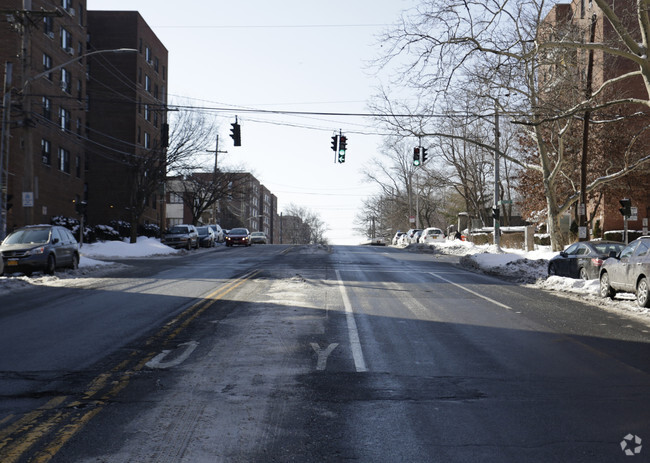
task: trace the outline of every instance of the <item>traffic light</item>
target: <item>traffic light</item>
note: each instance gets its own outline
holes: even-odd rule
[[[420,153],[420,149],[421,148],[418,147],[414,148],[413,161],[413,165],[415,166],[419,166],[421,163]]]
[[[629,217],[632,215],[631,212],[631,200],[627,198],[626,198],[619,200],[619,201],[622,207],[619,210],[621,214],[625,217]]]
[[[233,140],[234,140],[234,146],[241,146],[241,131],[240,126],[237,121],[237,118],[235,122],[230,125],[232,126],[230,135]]]
[[[498,206],[492,208],[492,218],[498,220],[499,220],[500,216],[500,209]]]
[[[335,135],[331,137],[332,141],[332,145],[331,149],[335,152],[339,151],[338,150],[338,147],[339,135]]]
[[[340,135],[339,138],[338,160],[339,163],[343,163],[345,162],[345,158],[347,145],[347,137],[344,135]]]
[[[421,147],[421,164],[423,164],[426,162],[427,156],[427,149],[423,147]]]
[[[13,207],[13,203],[12,202],[13,198],[13,194],[7,194],[6,197],[6,206],[5,210],[8,211]]]

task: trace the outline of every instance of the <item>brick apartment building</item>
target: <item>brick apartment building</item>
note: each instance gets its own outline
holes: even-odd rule
[[[136,49],[137,53],[101,54],[88,57],[90,79],[88,85],[88,162],[86,175],[88,186],[88,218],[91,223],[106,223],[110,220],[136,221],[141,224],[154,224],[164,226],[164,209],[163,190],[158,186],[165,182],[167,77],[168,52],[138,12],[134,11],[88,11],[89,46],[92,50],[113,49]],[[134,209],[139,211],[136,218],[131,213]]]
[[[605,185],[603,189],[604,194],[600,204],[588,204],[588,208],[593,212],[603,231],[623,229],[623,218],[619,211],[621,198],[630,198],[633,206],[638,208],[637,220],[628,222],[630,229],[642,230],[643,219],[650,217],[650,192],[647,187],[650,182],[650,166],[645,165],[615,182]],[[594,43],[605,43],[616,38],[616,32],[595,2],[588,0],[574,0],[569,3],[562,3],[555,5],[543,22],[552,32],[555,28],[567,30],[567,26],[574,27],[585,42],[590,41],[590,31],[593,19],[595,28]],[[650,117],[645,116],[626,119],[617,125],[609,124],[605,126],[608,154],[613,159],[620,157],[635,133],[650,123]],[[602,83],[610,79],[638,69],[630,60],[608,54],[600,49],[593,52],[593,89],[598,89]],[[641,77],[633,78],[629,78],[612,87],[606,97],[649,99]],[[615,12],[631,30],[638,30],[635,0],[617,0],[610,2]],[[585,50],[578,50],[577,63],[579,73],[584,83],[587,71],[588,55]],[[617,114],[632,114],[638,112],[647,112],[647,107],[638,105],[616,106]],[[637,142],[640,150],[647,150],[649,139]],[[592,117],[599,118],[599,113],[595,112]]]
[[[5,135],[0,201],[6,201],[6,215],[1,222],[0,235],[24,224],[47,223],[56,215],[75,216],[75,203],[85,198],[85,146],[84,141],[87,111],[86,90],[87,83],[86,62],[86,0],[64,0],[56,2],[33,0],[4,0],[0,8],[3,14],[0,20],[0,54],[5,80],[10,71],[12,84],[5,87],[3,111],[6,121],[1,131]]]
[[[249,173],[235,173],[230,175],[230,182],[231,190],[225,198],[208,207],[199,220],[200,224],[218,223],[222,228],[227,229],[238,227],[245,227],[252,231],[263,231],[268,237],[270,243],[280,243],[280,223],[277,211],[277,197],[255,177]],[[167,227],[181,223],[190,223],[192,216],[182,197],[182,193],[187,186],[182,184],[182,180],[177,177],[171,177],[167,179],[166,196]],[[208,177],[213,173],[206,173]]]
[[[164,202],[159,188],[133,188],[155,178],[160,186],[164,183],[165,152],[163,132],[166,128],[167,51],[138,12],[86,11],[86,0],[4,0],[0,9],[0,55],[4,77],[12,77],[3,94],[4,138],[0,184],[0,201],[6,205],[6,213],[0,221],[0,236],[16,227],[36,223],[49,223],[54,216],[77,217],[76,207],[82,200],[87,202],[87,217],[90,224],[104,224],[114,219],[129,221],[133,216],[134,205],[139,205],[139,223],[160,223],[164,216]]]

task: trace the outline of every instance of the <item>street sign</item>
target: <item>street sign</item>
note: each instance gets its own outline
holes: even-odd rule
[[[414,216],[410,216],[409,221],[411,223],[415,223],[415,218]]]
[[[25,207],[33,207],[34,205],[34,199],[33,192],[23,192],[22,195],[22,206]]]
[[[628,220],[633,221],[637,221],[638,219],[638,208],[636,207],[631,207],[630,210],[631,214]]]

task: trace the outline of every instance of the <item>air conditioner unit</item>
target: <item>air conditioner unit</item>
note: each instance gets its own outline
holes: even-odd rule
[[[47,31],[47,36],[52,39],[54,39],[54,37],[55,35],[53,31],[49,31],[48,33]]]
[[[67,53],[71,55],[74,55],[75,51],[73,47],[68,47],[66,50]]]
[[[71,16],[75,16],[75,9],[73,8],[69,8],[68,12]]]

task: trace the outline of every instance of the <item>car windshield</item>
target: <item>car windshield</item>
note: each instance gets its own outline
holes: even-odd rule
[[[4,244],[42,244],[49,241],[50,232],[50,228],[41,228],[37,229],[27,229],[19,230],[11,234],[5,239]]]
[[[204,227],[197,227],[197,231],[199,235],[208,235],[209,231],[208,227],[206,226]]]
[[[262,236],[265,234],[262,232],[254,232],[250,235],[253,236]]]
[[[187,234],[188,232],[188,227],[180,226],[175,226],[168,230],[167,234]]]
[[[246,229],[240,228],[234,228],[236,229],[232,229],[229,234],[232,235],[247,235],[248,233]]]

